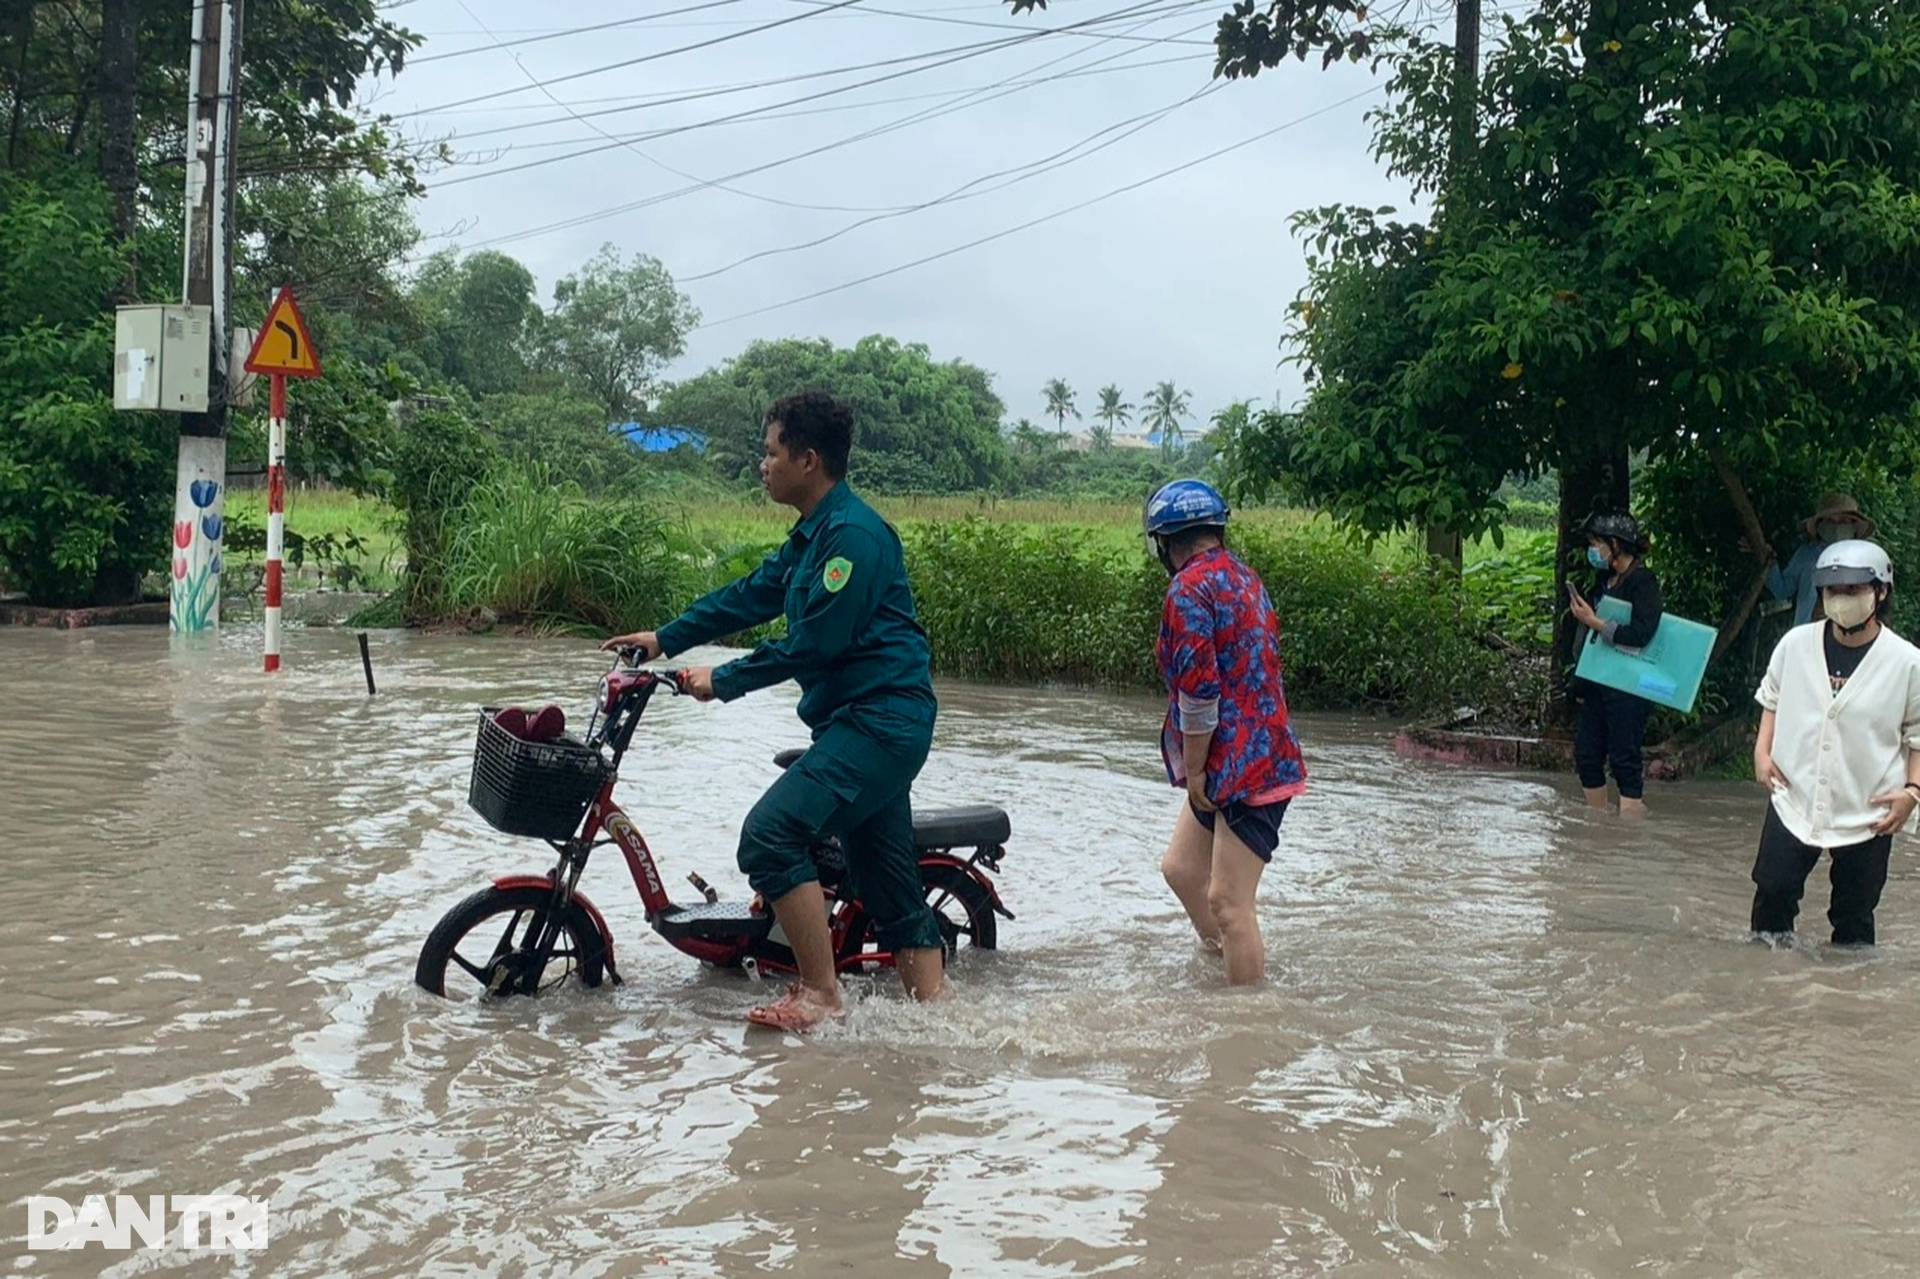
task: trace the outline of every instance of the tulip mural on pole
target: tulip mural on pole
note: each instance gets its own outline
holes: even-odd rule
[[[173,536],[170,621],[174,633],[196,633],[218,628],[223,556],[225,440],[214,438],[184,437],[181,442]]]

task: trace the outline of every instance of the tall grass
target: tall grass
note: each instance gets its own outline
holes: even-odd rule
[[[555,481],[543,468],[501,469],[479,483],[452,513],[442,572],[447,607],[456,614],[491,610],[500,620],[541,629],[585,628],[619,632],[660,621],[686,593],[690,542],[683,528],[656,506],[634,499],[589,499],[576,484]]]
[[[917,607],[930,634],[937,668],[951,674],[1015,681],[1054,679],[1147,687],[1159,683],[1151,657],[1168,577],[1136,540],[1129,551],[1078,530],[1022,528],[973,520],[954,525],[910,525],[904,531]],[[1289,696],[1301,707],[1351,706],[1422,711],[1529,699],[1526,690],[1507,689],[1498,659],[1481,640],[1482,617],[1455,581],[1423,565],[1381,566],[1344,542],[1257,530],[1236,532],[1231,545],[1263,579],[1280,619]]]
[[[1432,569],[1420,555],[1356,543],[1300,513],[1262,512],[1234,523],[1231,546],[1261,575],[1280,617],[1289,695],[1297,707],[1365,707],[1417,713],[1473,704],[1486,715],[1519,714],[1540,700],[1540,671],[1504,661],[1481,638],[1491,623],[1525,646],[1539,622],[1537,547],[1517,543],[1463,583]],[[1011,520],[960,508],[954,498],[883,503],[901,531],[917,606],[941,674],[1011,682],[1062,682],[1136,688],[1159,687],[1152,654],[1168,577],[1144,552],[1135,513],[1103,508],[1099,523],[1081,523],[1072,504],[1056,504],[1053,518]],[[501,621],[543,630],[621,631],[659,626],[699,595],[750,571],[781,538],[792,517],[781,508],[741,506],[719,521],[708,508],[689,518],[656,498],[595,498],[538,470],[514,469],[481,481],[451,513],[443,569],[447,610],[465,616],[488,610]],[[777,623],[732,640],[747,644],[781,629]],[[1491,608],[1509,593],[1508,609]]]

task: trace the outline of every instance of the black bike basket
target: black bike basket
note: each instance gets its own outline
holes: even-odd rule
[[[528,742],[515,737],[494,721],[495,708],[480,711],[467,803],[494,828],[507,834],[562,841],[577,834],[586,811],[611,773],[611,766],[599,752],[566,735],[548,742]]]

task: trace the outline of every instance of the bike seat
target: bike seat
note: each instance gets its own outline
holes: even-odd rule
[[[949,808],[916,810],[913,815],[913,833],[916,847],[922,849],[949,849],[959,847],[991,847],[1003,845],[1011,836],[1011,823],[1006,811],[994,805],[968,805]],[[805,753],[804,748],[791,748],[777,753],[773,760],[780,769],[787,769]]]
[[[1011,835],[1010,819],[1004,810],[994,805],[968,805],[949,808],[916,810],[913,814],[913,832],[915,845],[922,849],[949,849],[957,847],[993,847],[1003,845]]]

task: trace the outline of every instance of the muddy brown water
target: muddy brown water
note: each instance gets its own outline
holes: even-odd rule
[[[1874,954],[1751,946],[1743,929],[1759,794],[1731,783],[1656,787],[1653,819],[1636,827],[1582,816],[1571,779],[1418,766],[1395,759],[1390,724],[1304,717],[1314,790],[1295,806],[1261,896],[1271,982],[1230,992],[1194,945],[1156,867],[1174,801],[1154,758],[1155,698],[943,685],[938,744],[917,792],[923,803],[998,800],[1013,814],[1000,952],[964,956],[944,1006],[908,1007],[890,981],[862,986],[848,1027],[806,1042],[745,1028],[738,1016],[759,994],[744,977],[702,969],[650,934],[620,861],[596,860],[582,884],[612,920],[627,984],[490,1007],[441,1003],[410,985],[416,949],[436,918],[493,872],[544,868],[540,847],[496,836],[464,804],[474,707],[497,698],[583,705],[605,664],[586,644],[375,635],[378,697],[366,697],[351,634],[294,630],[277,683],[258,675],[258,632],[239,627],[197,646],[134,630],[1,633],[0,808],[11,908],[0,942],[0,1241],[10,1273],[55,1275],[949,1275],[1866,1276],[1920,1271],[1920,904],[1909,843],[1898,846]],[[678,886],[694,868],[734,897],[733,822],[772,777],[771,753],[804,740],[788,688],[719,708],[662,698],[620,788]],[[26,1251],[26,1197],[92,1193],[270,1196],[270,1244],[248,1254]],[[1816,934],[1826,902],[1823,873],[1809,894]]]

